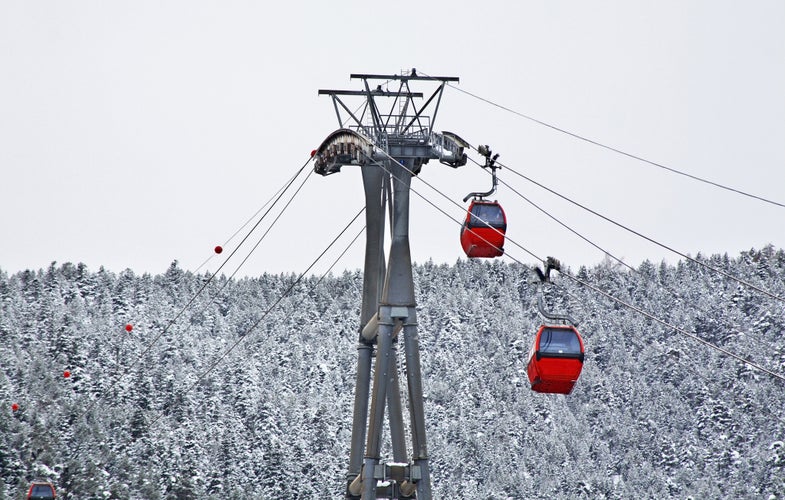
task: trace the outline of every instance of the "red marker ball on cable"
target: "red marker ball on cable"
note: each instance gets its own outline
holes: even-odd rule
[[[214,250],[216,254],[221,254],[223,250],[222,246],[218,245],[219,246],[216,246]]]
[[[64,378],[69,378],[71,376],[71,372],[69,370],[65,370],[63,374]]]
[[[17,403],[13,403],[11,406],[12,411],[16,412],[17,411],[19,410],[19,405]]]
[[[130,323],[125,325],[125,329],[127,332],[131,332],[133,329],[133,327]]]

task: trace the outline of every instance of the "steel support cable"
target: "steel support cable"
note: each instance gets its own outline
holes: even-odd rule
[[[632,271],[637,273],[636,269],[625,262],[572,228],[551,214],[510,185],[502,179],[497,180],[525,201],[551,219],[598,250],[607,255],[620,264],[626,267]],[[469,159],[478,166],[484,166],[473,159]]]
[[[785,204],[777,201],[753,194],[700,177],[665,165],[602,143],[527,115],[492,101],[460,88],[448,82],[448,86],[460,92],[486,103],[538,124],[599,147],[636,160],[709,185],[770,204],[778,207],[785,208]]]
[[[415,189],[410,187],[410,191],[414,192],[417,196],[457,224],[462,227],[463,223],[449,214],[425,196],[421,194]],[[464,209],[462,205],[459,204],[421,177],[416,177],[423,183],[468,214],[468,210]],[[537,260],[540,260],[538,256],[514,240],[503,234],[506,242],[511,243]],[[503,251],[502,249],[497,247],[486,238],[470,229],[469,230],[473,235],[496,250]],[[402,180],[396,176],[380,162],[373,161],[373,164],[379,166],[392,177],[399,182]],[[497,228],[493,227],[485,220],[482,217],[474,215],[474,218],[485,224],[499,234],[502,234]],[[504,252],[504,255],[509,257],[509,258],[522,266],[526,264]],[[416,174],[402,164],[402,167],[406,170],[415,178]],[[395,161],[387,152],[383,153],[389,158]],[[568,293],[574,298],[578,298]]]
[[[422,182],[449,201],[468,214],[468,211],[461,205],[453,200],[448,196],[437,188],[418,176],[404,165],[401,166],[414,177],[417,177]],[[427,203],[459,225],[463,224],[460,220],[456,219],[441,208],[425,196],[421,194],[415,189],[410,187],[410,190]],[[396,176],[382,163],[377,161],[373,161],[374,164],[380,167],[398,182],[402,182],[402,180]],[[536,255],[510,238],[506,237],[505,239],[525,252],[534,258],[539,259]],[[498,233],[502,234],[497,228],[493,228],[487,221],[478,216],[473,216],[478,220],[486,225]],[[473,234],[492,247],[501,250],[479,234],[473,232]],[[384,155],[397,162],[392,156],[385,152]],[[517,262],[522,264],[519,260],[513,259]]]
[[[768,203],[785,208],[785,204],[771,200],[686,173],[606,145],[526,115],[464,90],[448,82],[448,86],[482,101],[539,124],[600,147],[672,172],[705,183]],[[776,295],[718,269],[701,262],[630,229],[587,208],[522,175],[497,161],[499,165],[509,169],[514,173],[533,183],[594,214],[672,252],[741,284],[779,301],[785,302],[785,298]],[[762,368],[769,373],[774,373]],[[532,254],[527,249],[527,253]]]
[[[356,242],[366,229],[367,226],[364,225],[361,229],[333,262],[325,272],[324,272],[313,286],[312,289],[315,290],[316,288],[332,270],[334,267],[345,255]],[[297,309],[301,306],[305,299],[305,296],[295,305],[294,309]],[[350,342],[354,339],[349,338]]]
[[[680,328],[635,306],[613,296],[608,293],[564,272],[565,276],[579,284],[596,291],[622,305],[631,309],[640,314],[699,342],[705,345],[734,358],[750,366],[775,377],[785,381],[785,376],[776,373],[762,366],[735,354],[730,351],[703,339],[698,336]],[[607,254],[639,275],[639,271],[633,268],[596,245],[576,232],[548,213],[524,197],[519,193],[513,189],[518,194],[544,213],[594,246]],[[682,298],[679,294],[669,290],[678,298]],[[504,184],[509,187],[507,184],[501,181]],[[518,261],[510,256],[513,260]]]
[[[209,365],[208,369],[204,372],[184,391],[180,394],[184,396],[189,393],[208,375],[244,340],[258,327],[261,323],[281,302],[286,297],[290,294],[296,285],[300,283],[304,277],[324,256],[358,218],[365,210],[364,205],[341,231],[316,258],[278,298],[273,304],[269,306],[259,319],[242,333],[237,340],[212,363]],[[148,426],[149,429],[158,422],[164,414],[161,412]],[[350,244],[354,243],[359,235],[354,238]]]
[[[460,226],[464,225],[461,221],[453,217],[436,204],[413,188],[410,187],[410,190],[427,203]],[[505,241],[509,242],[531,256],[536,260],[541,260],[538,256],[520,244],[505,235]],[[423,179],[421,177],[420,180],[453,203],[463,209],[463,207]],[[490,246],[498,250],[502,250],[494,245],[483,236],[472,231],[475,236]],[[392,177],[399,182],[402,181],[387,169],[388,168],[379,162],[373,162],[382,168]],[[505,251],[504,255],[508,257],[515,262],[523,266],[527,265]],[[501,234],[499,230],[490,226],[487,221],[476,215],[475,218],[497,232]],[[568,292],[566,292],[576,300],[580,300],[572,294]],[[404,166],[404,169],[410,172],[414,176],[413,172]]]
[[[199,310],[200,312],[204,311],[218,299],[223,291],[256,250],[293,201],[313,172],[311,169],[309,172],[284,206],[255,244],[238,265],[226,281],[215,293],[210,301],[202,306]]]
[[[407,167],[405,165],[401,165],[408,173],[417,178],[422,182],[454,205],[461,209],[464,213],[468,213],[467,209],[444,193],[427,181],[420,177]],[[454,218],[432,202],[426,197],[418,192],[414,188],[409,189],[416,194],[422,199],[446,216],[461,226],[462,222]],[[369,157],[372,163],[382,168],[397,181],[401,183],[401,179],[396,176],[385,166],[380,162],[376,161]],[[536,255],[510,238],[506,237],[505,239],[536,259]],[[491,226],[489,222],[480,217],[475,215],[474,218],[481,222],[499,234],[503,234],[498,229]],[[490,246],[498,250],[501,250],[490,242],[485,238],[473,231],[472,233]],[[397,163],[399,162],[385,151],[380,150],[387,158]],[[365,138],[370,141],[366,136]]]
[[[580,284],[599,293],[625,307],[627,307],[634,311],[675,331],[695,340],[704,345],[735,359],[740,362],[785,382],[785,377],[758,364],[697,336],[654,315],[642,309],[612,295],[584,281],[563,272],[563,275]],[[455,219],[418,192],[413,189],[410,189],[417,195],[439,211],[450,218],[457,223],[461,225],[461,222]],[[508,240],[537,260],[543,262],[541,258],[527,249],[511,240]],[[505,255],[517,263],[526,266],[523,262],[505,252]],[[446,195],[422,179],[419,179],[440,194],[449,199]],[[380,163],[376,162],[396,179],[400,182],[389,170]],[[404,166],[402,167],[415,177],[415,173]],[[394,160],[388,153],[383,154]]]
[[[283,190],[288,188],[300,174],[303,170],[301,167],[297,172],[278,189],[271,197],[228,238],[223,243],[224,248],[246,227],[280,194]],[[215,257],[215,253],[213,253],[198,266],[193,272],[195,274],[211,260]]]
[[[231,274],[229,279],[231,280],[256,250],[284,213],[294,200],[310,177],[314,173],[311,169],[287,202],[256,243],[251,249],[232,274]]]
[[[332,270],[337,263],[342,259],[349,250],[356,242],[365,230],[367,226],[363,226],[361,229],[339,255],[314,285],[314,287],[320,284],[324,279]],[[298,305],[298,307],[302,302],[302,300]]]
[[[645,317],[692,339],[702,344],[737,360],[749,366],[785,382],[785,375],[779,374],[743,357],[736,354],[729,350],[719,346],[662,319],[628,302],[618,298],[599,288],[567,273],[561,274],[576,283],[592,290],[619,304],[632,310]]]
[[[730,351],[703,339],[697,335],[686,331],[642,309],[614,296],[567,273],[561,273],[567,278],[575,282],[580,285],[597,292],[615,302],[657,322],[676,332],[684,335],[697,341],[705,346],[727,355],[753,368],[775,377],[781,380],[785,380],[785,376],[779,374],[759,365],[754,362],[735,354]],[[785,420],[775,414],[773,416],[785,424]],[[768,407],[765,407],[766,410],[772,410]],[[634,338],[632,342],[637,343]],[[671,291],[675,295],[679,295]],[[574,296],[568,292],[569,295]]]
[[[313,158],[309,158],[300,168],[295,176],[291,178],[288,183],[262,217],[257,221],[231,253],[226,258],[221,264],[215,273],[211,274],[203,284],[187,302],[152,340],[146,346],[131,364],[134,365],[138,364],[141,360],[152,348],[155,344],[179,319],[185,312],[196,300],[233,256],[238,252],[241,247],[249,238],[285,193],[291,186],[296,178],[304,169]],[[83,414],[88,414],[102,398],[98,397],[92,401]],[[124,377],[121,375],[102,392],[105,393],[115,387],[118,382]]]
[[[611,258],[634,273],[643,278],[649,280],[647,277],[642,274],[639,270],[628,264],[597,244],[592,241],[566,224],[532,201],[513,187],[504,181],[500,179],[498,180],[509,189],[545,215],[595,248],[603,252]],[[676,290],[668,286],[663,287],[672,294],[677,299],[687,300]],[[694,308],[706,315],[710,315],[710,313],[699,306],[693,305]],[[757,339],[756,344],[763,347],[763,342]],[[472,162],[481,167],[483,165],[470,158]]]
[[[497,162],[500,165],[513,173],[539,187],[580,208],[618,227],[652,243],[704,268],[721,275],[729,279],[778,301],[785,302],[785,297],[780,296],[763,289],[747,281],[741,279],[720,269],[705,263],[641,233],[610,218],[566,196],[559,193],[554,190],[507,166]]]
[[[739,361],[782,380],[785,381],[785,376],[780,375],[757,364],[733,353],[723,348],[692,334],[634,306],[586,283],[585,285],[596,290],[622,305],[629,307],[650,318],[702,343]],[[401,166],[413,176],[418,178],[433,190],[460,207],[463,208],[442,192],[423,179],[419,177],[404,165]],[[461,225],[461,222],[455,219],[420,193],[413,189],[410,189],[416,194],[425,201],[442,213],[450,218],[457,223]],[[506,239],[539,261],[543,260],[535,254],[512,240]],[[400,182],[384,165],[379,162],[374,162],[378,165],[385,169],[386,172]],[[505,255],[521,265],[524,265],[521,261],[511,256],[505,252]],[[398,161],[386,152],[382,151],[384,155],[393,161]],[[501,164],[500,165],[512,171],[517,174],[518,173]],[[576,278],[572,278],[581,283],[585,283]],[[558,195],[558,194],[547,188],[546,189]],[[731,276],[727,277],[739,281]],[[487,224],[487,220],[482,222]],[[720,272],[724,275],[728,274]]]
[[[252,227],[243,238],[237,246],[226,258],[216,271],[210,275],[210,276],[200,288],[188,302],[152,341],[145,350],[143,350],[137,358],[137,362],[152,348],[153,344],[163,336],[204,290],[225,265],[227,264],[264,220],[270,212],[280,200],[293,183],[296,178],[294,176],[287,185],[276,198],[264,214]],[[310,157],[303,165],[298,172],[298,176],[311,160]]]

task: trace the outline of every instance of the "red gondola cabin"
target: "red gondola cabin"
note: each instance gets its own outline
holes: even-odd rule
[[[570,394],[581,373],[584,360],[584,345],[579,333],[575,327],[566,325],[548,326],[544,325],[539,328],[530,353],[527,370],[532,390],[542,393]]]
[[[54,486],[50,483],[45,481],[34,481],[29,488],[26,499],[31,500],[51,500],[56,498],[56,494]]]
[[[462,227],[460,240],[463,250],[469,258],[490,258],[502,256],[505,239],[506,225],[506,216],[501,206],[496,202],[481,200],[473,200],[468,209],[466,219]]]

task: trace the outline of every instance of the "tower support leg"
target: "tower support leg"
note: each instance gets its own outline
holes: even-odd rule
[[[384,251],[385,210],[387,203],[385,192],[385,185],[388,181],[388,177],[384,170],[375,165],[364,165],[362,169],[362,174],[366,205],[366,243],[360,330],[377,313],[386,269]],[[347,476],[346,498],[356,498],[360,495],[350,492],[350,485],[360,475],[362,470],[367,426],[372,359],[374,347],[372,342],[364,339],[359,334],[358,356],[352,433],[349,464]]]
[[[424,405],[419,350],[419,338],[414,310],[412,307],[410,319],[403,329],[406,358],[407,378],[409,393],[409,403],[412,433],[413,455],[414,465],[420,466],[421,478],[417,483],[417,499],[422,500],[431,500],[430,477],[425,426]]]
[[[401,398],[398,374],[398,369],[396,339],[393,340],[391,366],[389,372],[389,382],[387,399],[388,403],[388,417],[390,428],[390,432],[394,462],[399,463],[405,463],[407,460],[406,439],[404,430]]]
[[[373,347],[361,341],[358,347],[358,360],[355,390],[354,410],[349,469],[347,476],[347,498],[355,498],[348,490],[353,480],[360,474],[362,469],[363,447],[366,436],[366,424],[368,413],[368,404]]]
[[[365,453],[363,476],[363,500],[376,500],[376,481],[374,477],[375,466],[379,463],[385,406],[387,400],[390,372],[392,365],[392,342],[393,326],[389,307],[381,306],[380,311],[379,332],[377,336],[377,352],[371,396],[370,416],[368,426],[368,435]]]

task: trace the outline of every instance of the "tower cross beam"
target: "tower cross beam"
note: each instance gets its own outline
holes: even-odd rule
[[[384,90],[373,90],[372,93],[374,96],[387,97],[398,97],[421,98],[425,96],[422,92],[396,92]],[[356,96],[367,96],[367,91],[339,90],[319,89],[318,95],[333,95]]]
[[[354,79],[379,80],[387,80],[391,81],[395,80],[410,81],[431,81],[454,82],[459,82],[459,77],[433,76],[428,76],[420,75],[416,74],[404,75],[388,75],[366,74],[351,74],[349,78]]]

